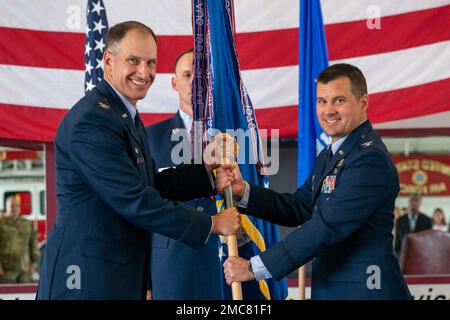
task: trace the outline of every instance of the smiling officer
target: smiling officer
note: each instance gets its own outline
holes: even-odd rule
[[[148,273],[149,232],[156,232],[177,239],[194,248],[202,248],[211,234],[235,234],[239,229],[239,215],[237,210],[229,210],[225,213],[211,216],[166,198],[182,201],[214,194],[208,174],[216,164],[183,165],[156,175],[148,145],[145,131],[136,108],[137,101],[143,99],[155,79],[157,58],[157,40],[152,30],[139,22],[129,21],[113,26],[109,31],[103,58],[105,69],[105,79],[83,97],[66,115],[59,126],[55,142],[56,174],[58,211],[55,223],[48,240],[37,295],[38,299],[145,299]],[[228,141],[224,138],[215,140],[209,147],[215,150]]]
[[[397,171],[384,144],[367,119],[368,97],[365,78],[359,69],[349,64],[336,64],[322,71],[317,80],[316,114],[322,128],[332,139],[331,145],[320,153],[312,173],[305,183],[293,194],[280,194],[268,189],[248,185],[242,178],[237,166],[228,166],[218,170],[216,183],[219,191],[232,182],[234,196],[241,200],[239,204],[244,212],[282,225],[302,227],[289,234],[286,238],[258,256],[252,258],[251,262],[238,258],[229,258],[224,265],[227,282],[271,278],[280,279],[312,259],[312,299],[410,299],[410,294],[400,270],[398,262],[393,253],[392,236],[394,203],[399,189],[399,183]]]

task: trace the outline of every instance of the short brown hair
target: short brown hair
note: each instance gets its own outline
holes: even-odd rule
[[[120,43],[120,42],[130,30],[136,29],[144,33],[150,34],[154,39],[157,45],[158,43],[157,38],[153,30],[149,27],[142,23],[135,21],[124,21],[126,22],[119,23],[110,28],[108,31],[105,49],[107,51],[113,52],[115,50],[115,46]]]
[[[187,54],[189,53],[193,53],[194,51],[194,49],[192,48],[190,48],[186,50],[179,55],[176,59],[174,65],[174,73],[176,73],[176,69],[178,62],[181,58],[182,57]]]
[[[422,194],[418,192],[412,192],[414,193],[410,193],[409,196],[410,199],[418,199],[420,202],[422,199]]]
[[[351,85],[351,93],[359,99],[367,93],[367,85],[366,80],[363,74],[360,69],[353,65],[344,63],[332,65],[323,70],[319,75],[317,79],[317,83],[321,83],[326,84],[329,82],[341,77],[346,77],[350,79]]]

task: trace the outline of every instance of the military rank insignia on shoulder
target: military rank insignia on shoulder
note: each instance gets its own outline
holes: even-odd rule
[[[101,108],[106,109],[104,110],[109,110],[112,108],[106,103],[102,102],[98,102],[98,106]]]
[[[373,145],[373,140],[369,140],[371,141],[367,141],[361,144],[361,147],[366,148]]]

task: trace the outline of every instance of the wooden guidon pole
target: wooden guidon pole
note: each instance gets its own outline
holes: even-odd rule
[[[305,289],[306,275],[305,264],[298,269],[298,280],[299,296],[299,300],[305,300]]]
[[[227,237],[227,241],[228,253],[229,257],[237,257],[239,256],[238,252],[237,239],[236,235],[231,235]],[[232,292],[232,296],[233,300],[243,300],[241,282],[234,282],[231,284]],[[228,186],[224,191],[225,208],[227,209],[233,207],[233,198],[231,186]]]

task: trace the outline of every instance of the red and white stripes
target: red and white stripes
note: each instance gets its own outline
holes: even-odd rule
[[[322,0],[322,5],[330,63],[347,62],[359,66],[367,77],[370,96],[369,116],[378,128],[424,128],[450,128],[450,105],[448,99],[450,88],[450,0],[362,0],[358,1]],[[39,140],[52,140],[60,120],[67,111],[83,94],[84,64],[85,0],[16,0],[0,2],[0,137]],[[295,136],[297,129],[298,79],[298,43],[299,5],[297,0],[235,0],[237,50],[243,78],[257,113],[258,124],[262,128],[280,128],[282,137]],[[156,80],[148,95],[138,106],[146,125],[166,118],[178,109],[178,100],[170,85],[176,55],[193,45],[190,0],[104,0],[109,24],[131,19],[141,21],[152,27],[158,36],[158,63]],[[381,14],[380,29],[368,29],[367,20],[373,12]]]

